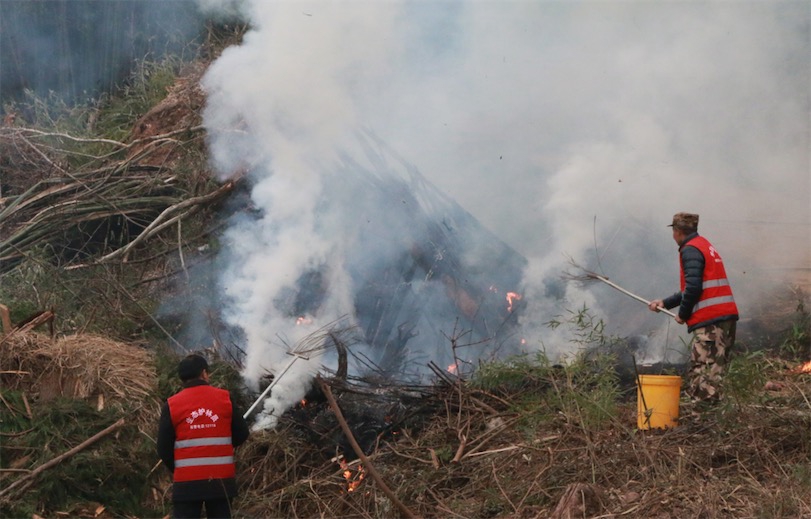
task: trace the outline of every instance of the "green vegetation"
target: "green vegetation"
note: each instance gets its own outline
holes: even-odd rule
[[[184,64],[174,57],[168,57],[159,62],[140,61],[134,71],[129,80],[116,95],[107,95],[102,98],[98,106],[97,118],[94,124],[90,127],[97,136],[118,141],[122,141],[128,137],[132,130],[136,121],[164,99]]]
[[[536,430],[540,424],[562,418],[587,430],[598,428],[607,422],[617,418],[617,402],[620,395],[619,380],[615,368],[617,357],[608,350],[600,350],[600,346],[618,343],[618,338],[606,336],[604,321],[595,317],[585,306],[576,311],[567,311],[567,316],[549,321],[548,326],[553,329],[564,328],[580,351],[575,357],[554,366],[543,352],[504,359],[482,364],[472,376],[471,387],[500,395],[509,395],[516,406],[514,410],[520,417],[519,424],[526,432]]]
[[[780,346],[780,354],[793,360],[798,360],[802,361],[811,359],[811,312],[807,309],[807,304],[801,293],[794,317],[789,329],[784,334],[784,338]]]
[[[520,356],[481,365],[470,381],[471,387],[500,395],[509,395],[515,407],[513,411],[520,417],[519,426],[528,431],[536,430],[539,424],[562,418],[568,422],[578,424],[585,429],[598,428],[606,422],[616,419],[617,412],[616,407],[620,392],[619,383],[614,366],[616,360],[611,354],[581,355],[568,364],[551,365],[544,354],[538,353],[532,356]]]
[[[5,517],[23,517],[60,510],[66,511],[90,502],[102,503],[120,515],[141,516],[155,516],[159,513],[154,509],[143,505],[150,491],[149,474],[155,462],[154,449],[135,426],[120,428],[111,438],[99,441],[98,445],[81,451],[42,473],[23,497],[0,505]],[[21,392],[3,390],[2,397],[9,404],[0,413],[0,432],[5,437],[0,448],[3,467],[37,467],[65,453],[93,435],[105,429],[122,416],[130,415],[136,410],[128,407],[111,407],[99,410],[85,400],[70,398],[58,398],[47,402],[35,400],[30,403],[31,417],[26,416],[26,409]]]
[[[726,395],[739,405],[755,402],[767,396],[759,391],[753,391],[753,388],[762,388],[768,377],[775,367],[773,361],[761,351],[733,355],[729,364],[723,387]]]

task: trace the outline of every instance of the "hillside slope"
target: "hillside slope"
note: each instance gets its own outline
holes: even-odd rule
[[[235,504],[237,517],[413,517],[516,518],[542,517],[766,518],[811,517],[811,374],[794,371],[811,357],[808,292],[795,282],[766,307],[782,310],[759,321],[757,333],[744,334],[729,373],[724,404],[697,416],[685,402],[679,427],[661,431],[638,431],[635,388],[621,384],[611,357],[584,356],[565,366],[551,366],[542,356],[483,363],[465,380],[440,371],[431,386],[407,387],[324,373],[303,402],[287,412],[275,430],[255,432],[237,456],[242,494]],[[185,323],[161,316],[160,302],[206,290],[205,278],[188,275],[204,265],[217,244],[217,207],[240,183],[215,184],[206,172],[204,133],[198,122],[203,99],[197,85],[202,67],[174,69],[180,79],[165,83],[160,103],[143,107],[128,123],[127,137],[110,143],[75,129],[45,128],[20,120],[0,130],[4,183],[0,303],[8,304],[15,330],[0,340],[2,367],[0,506],[7,517],[161,517],[170,512],[170,478],[153,451],[160,401],[179,388],[172,369],[185,348],[176,338]],[[242,394],[243,407],[257,395],[246,393],[239,377],[240,359],[223,339],[205,345],[215,371],[214,381]],[[52,333],[24,326],[27,317],[48,308]],[[94,112],[95,129],[113,121],[112,106]],[[341,426],[341,415],[367,460],[361,462]],[[77,453],[70,450],[120,422],[125,421]],[[214,312],[205,317],[215,339],[222,323]],[[79,117],[86,132],[88,113]]]

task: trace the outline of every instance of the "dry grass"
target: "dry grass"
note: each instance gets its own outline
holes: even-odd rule
[[[811,517],[811,375],[792,374],[780,364],[773,364],[767,378],[781,389],[767,392],[757,388],[763,397],[746,403],[731,401],[698,417],[684,416],[681,426],[665,431],[637,431],[635,398],[627,396],[618,405],[616,414],[597,427],[585,427],[588,399],[579,407],[559,408],[556,413],[546,413],[543,402],[558,401],[564,391],[589,391],[585,387],[566,386],[566,377],[549,376],[547,386],[536,388],[538,411],[526,405],[527,392],[487,393],[464,384],[440,388],[420,406],[421,413],[430,413],[421,424],[406,425],[370,448],[369,459],[401,501],[418,517],[509,518],[553,518],[554,509],[570,485],[583,484],[596,491],[599,505],[575,517],[734,518]],[[350,465],[347,475],[334,457],[335,443],[329,444],[327,432],[319,431],[317,418],[306,422],[287,420],[277,430],[254,435],[239,453],[244,492],[238,503],[240,515],[248,517],[336,517],[385,518],[399,515],[391,502],[368,476],[351,492],[349,483],[361,477],[358,463]],[[350,405],[351,394],[343,392],[344,405]]]
[[[47,401],[60,397],[91,400],[97,408],[119,401],[127,400],[129,404],[141,402],[145,420],[150,420],[157,405],[154,394],[157,380],[151,352],[139,347],[94,335],[74,335],[53,339],[43,333],[14,333],[6,338],[0,346],[0,360],[3,388],[22,391],[33,399]]]
[[[369,387],[356,382],[330,381],[338,403],[377,472],[405,507],[418,517],[511,518],[566,517],[554,512],[562,497],[576,485],[593,493],[593,501],[574,517],[609,518],[766,518],[811,517],[811,375],[792,372],[794,364],[772,359],[745,358],[736,389],[723,405],[695,417],[682,405],[683,423],[671,430],[638,431],[634,392],[613,391],[603,373],[589,373],[589,365],[572,368],[541,366],[500,379],[492,374],[487,384],[448,379],[434,387]],[[276,430],[255,433],[237,453],[242,493],[236,503],[237,517],[303,517],[386,518],[402,515],[348,447],[324,394],[313,391],[305,404],[285,414]],[[10,337],[0,348],[3,388],[26,393],[35,402],[58,395],[97,402],[100,394],[108,404],[120,400],[149,402],[157,379],[150,351],[96,336],[80,335],[54,340],[41,334],[28,333]],[[150,510],[168,507],[169,480],[164,477],[154,480]],[[143,431],[156,427],[157,406],[143,405]],[[759,377],[749,376],[754,363],[758,363]],[[611,405],[606,404],[605,395],[616,395]]]
[[[157,384],[154,355],[141,347],[94,335],[82,334],[52,339],[47,335],[19,330],[0,339],[0,430],[0,487],[11,489],[0,500],[0,515],[7,517],[55,516],[88,517],[157,516],[163,507],[161,493],[155,487],[164,486],[163,474],[150,469],[157,462],[153,440],[160,403],[156,394]],[[99,432],[109,429],[114,422],[119,425],[114,432],[81,451],[75,449]]]

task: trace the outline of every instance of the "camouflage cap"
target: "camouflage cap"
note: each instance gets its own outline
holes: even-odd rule
[[[681,230],[697,230],[700,215],[684,212],[674,214],[672,222],[669,226]]]

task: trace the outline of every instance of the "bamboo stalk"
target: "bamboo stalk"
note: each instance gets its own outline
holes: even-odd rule
[[[204,129],[199,126],[175,130],[158,136],[152,136],[126,143],[103,139],[88,139],[55,132],[44,132],[32,129],[0,128],[0,140],[12,143],[25,160],[33,166],[51,170],[57,175],[39,181],[19,195],[5,197],[0,205],[0,221],[7,223],[6,233],[0,233],[0,261],[15,260],[25,257],[32,246],[59,238],[65,231],[83,223],[121,215],[126,221],[143,223],[147,228],[133,241],[90,264],[98,264],[115,258],[124,260],[135,245],[141,243],[203,207],[207,203],[227,193],[233,185],[234,180],[208,194],[185,200],[183,195],[165,196],[159,190],[171,185],[174,175],[166,179],[155,173],[164,169],[139,167],[134,161],[138,155],[98,167],[72,172],[61,156],[65,154],[93,158],[93,156],[51,145],[54,139],[60,141],[65,139],[79,143],[112,145],[118,149],[104,157],[145,144],[147,150],[160,146],[184,144],[175,137],[193,134]]]
[[[155,227],[160,226],[170,213],[198,204],[201,204],[209,202],[223,195],[229,191],[234,187],[234,181],[229,181],[216,190],[208,194],[193,198],[184,200],[167,208],[141,232],[137,238],[130,242],[125,246],[104,256],[96,262],[101,263],[122,255],[130,250],[139,243],[151,235]]]
[[[116,422],[75,447],[56,457],[44,463],[27,474],[13,482],[0,492],[0,500],[7,498],[12,491],[19,487],[26,488],[36,476],[66,459],[76,454],[94,443],[100,439],[123,426],[125,422],[123,418]]]

